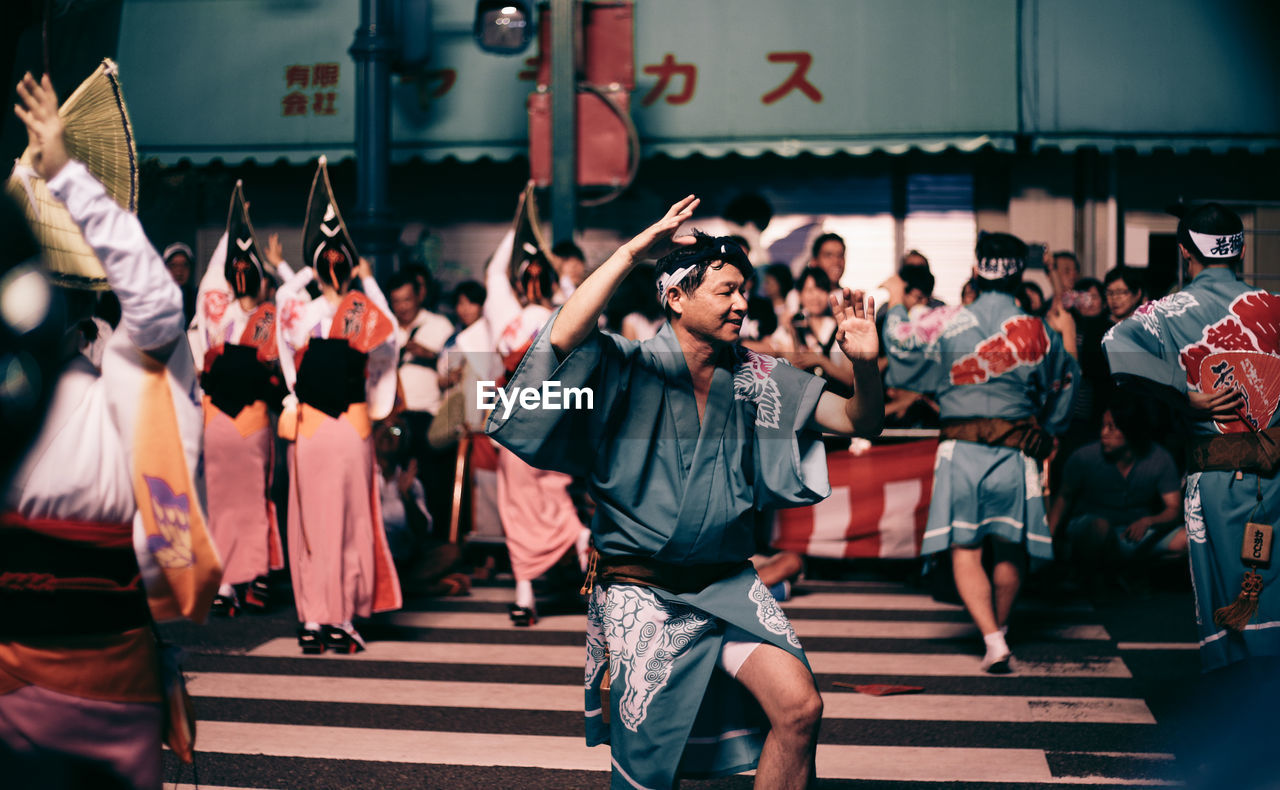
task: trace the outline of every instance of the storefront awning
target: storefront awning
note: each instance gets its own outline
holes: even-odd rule
[[[636,87],[630,105],[644,155],[691,156],[903,153],[1013,149],[1020,138],[1035,148],[1232,149],[1262,150],[1280,143],[1280,71],[1246,2],[1206,4],[1191,0],[1003,0],[856,2],[845,0],[644,0],[635,4]],[[356,71],[348,51],[358,24],[358,3],[315,0],[124,0],[118,60],[140,152],[163,162],[304,162],[322,154],[338,161],[354,153]],[[392,160],[505,160],[527,154],[527,97],[535,89],[531,47],[522,57],[500,57],[482,52],[470,37],[474,0],[435,0],[432,64],[419,74],[394,78],[392,96]]]

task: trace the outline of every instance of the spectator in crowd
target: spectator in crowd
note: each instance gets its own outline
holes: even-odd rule
[[[786,264],[774,263],[765,267],[761,276],[761,291],[763,296],[770,301],[779,324],[789,321],[790,317],[798,308],[798,296],[794,289],[794,281],[790,269]]]
[[[833,288],[839,287],[846,268],[846,246],[842,237],[834,233],[827,232],[819,236],[812,245],[810,267],[815,267],[824,271]]]
[[[441,412],[437,413],[431,433],[432,446],[442,446],[437,436],[457,436],[466,431],[478,432],[483,430],[484,411],[477,407],[476,386],[478,381],[495,381],[501,374],[501,364],[495,352],[495,341],[491,326],[483,313],[488,291],[478,281],[466,280],[455,287],[452,298],[454,310],[462,326],[445,344],[438,367],[444,397]],[[442,419],[448,422],[436,426]]]
[[[406,591],[440,595],[463,595],[470,591],[470,579],[464,573],[451,572],[460,555],[457,545],[433,537],[431,518],[427,511],[424,489],[418,477],[417,462],[410,451],[407,426],[399,416],[391,416],[374,427],[374,443],[378,469],[381,512],[390,551],[400,576],[402,588]]]
[[[1131,316],[1135,310],[1147,300],[1144,278],[1139,270],[1131,267],[1121,266],[1109,271],[1104,278],[1106,304],[1112,322],[1117,323]]]
[[[1039,317],[1044,317],[1047,309],[1046,300],[1042,290],[1037,284],[1029,281],[1024,281],[1019,290],[1017,301],[1022,310],[1028,314]]]
[[[586,268],[585,255],[579,246],[571,240],[566,239],[556,243],[551,249],[549,258],[558,274],[558,281],[555,285],[555,293],[552,304],[563,304],[586,277]]]
[[[979,293],[973,277],[962,286],[961,297],[961,305],[967,307],[977,300]]]
[[[389,302],[396,321],[395,335],[398,354],[398,374],[405,419],[409,427],[411,451],[418,460],[418,472],[428,486],[427,499],[429,511],[437,524],[448,523],[448,502],[452,492],[451,478],[439,470],[452,467],[452,454],[433,451],[427,441],[428,431],[441,406],[441,388],[437,368],[438,356],[455,331],[451,321],[422,307],[423,291],[412,273],[402,271],[394,275],[388,284]]]
[[[1051,301],[1056,301],[1060,297],[1073,289],[1080,276],[1078,258],[1073,252],[1062,250],[1053,253],[1049,269],[1051,283],[1053,290]]]
[[[194,287],[192,266],[194,255],[191,249],[187,244],[180,242],[175,242],[166,247],[163,253],[164,265],[182,293],[184,314],[189,325],[195,314],[196,304],[196,288]]]
[[[1179,528],[1182,517],[1182,484],[1171,453],[1153,440],[1144,404],[1134,398],[1117,396],[1103,413],[1099,439],[1076,450],[1067,461],[1062,484],[1049,513],[1049,525],[1061,550],[1058,557],[1070,560],[1079,572],[1098,581],[1098,572],[1119,570],[1121,564],[1147,560],[1186,549],[1186,531]]]
[[[834,286],[822,268],[810,267],[802,271],[797,281],[797,289],[800,295],[800,311],[793,316],[792,320],[780,326],[769,338],[772,353],[786,356],[795,366],[827,379],[830,390],[846,398],[854,381],[854,371],[847,357],[840,352],[837,340],[837,323],[831,312],[829,298]]]

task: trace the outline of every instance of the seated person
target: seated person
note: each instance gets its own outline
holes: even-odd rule
[[[464,574],[451,572],[459,556],[459,548],[454,544],[432,537],[432,519],[428,513],[423,485],[417,478],[417,461],[409,451],[409,429],[402,417],[393,416],[375,425],[374,442],[378,469],[381,513],[388,544],[405,592],[438,595],[463,595],[470,591],[470,579]]]
[[[1120,564],[1149,560],[1185,550],[1187,539],[1182,523],[1182,484],[1171,453],[1152,440],[1144,405],[1132,399],[1117,396],[1103,414],[1099,441],[1085,445],[1074,452],[1066,463],[1061,489],[1048,514],[1049,527],[1065,550],[1062,554],[1087,573]]]

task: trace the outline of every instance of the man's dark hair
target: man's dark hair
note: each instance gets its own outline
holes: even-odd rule
[[[764,274],[766,276],[772,277],[779,285],[780,294],[785,297],[794,287],[794,282],[789,265],[781,263],[773,263],[765,267]]]
[[[993,280],[980,277],[976,277],[972,279],[975,288],[979,294],[991,292],[1008,294],[1015,297],[1022,283],[1022,272],[1002,278]]]
[[[575,258],[585,262],[585,257],[580,247],[571,240],[566,239],[555,243],[550,252],[555,256],[561,258]]]
[[[736,234],[732,234],[727,237],[731,239],[741,248],[744,253],[750,253],[751,247],[748,241],[742,236]]]
[[[693,243],[682,247],[658,260],[654,275],[659,278],[664,274],[689,266],[694,266],[676,285],[684,294],[693,294],[702,283],[708,269],[731,265],[740,271],[745,281],[751,277],[753,268],[744,251],[729,237],[713,237],[695,229]],[[672,315],[669,305],[664,308],[668,318]]]
[[[459,297],[464,296],[475,305],[483,305],[487,297],[487,290],[482,284],[474,280],[466,280],[461,282],[454,288],[451,299],[451,304],[456,307]]]
[[[840,243],[842,247],[847,250],[847,246],[843,238],[837,234],[828,232],[821,235],[815,240],[811,248],[811,258],[816,259],[823,245],[830,241],[835,241]]]
[[[1123,281],[1124,285],[1133,293],[1142,293],[1145,297],[1146,291],[1145,278],[1140,270],[1127,266],[1121,266],[1108,271],[1104,278],[1104,284],[1107,288],[1117,281]]]
[[[936,283],[936,279],[927,266],[912,265],[903,267],[900,274],[904,282],[904,293],[913,290],[919,290],[927,297],[931,297]]]
[[[402,269],[393,273],[386,284],[386,293],[388,298],[392,292],[401,288],[407,285],[413,287],[416,293],[418,282],[413,272],[406,269]]]
[[[1089,290],[1095,290],[1100,298],[1105,299],[1105,289],[1102,282],[1092,277],[1082,277],[1077,279],[1072,289],[1078,292]]]
[[[1056,266],[1056,261],[1060,258],[1069,258],[1076,266],[1078,272],[1079,269],[1079,260],[1075,253],[1067,250],[1060,250],[1053,253],[1052,257]]]
[[[802,291],[805,285],[808,281],[812,280],[817,287],[826,292],[830,292],[832,288],[830,278],[824,270],[816,266],[809,266],[802,270],[796,281],[795,288],[797,292]]]
[[[755,225],[757,229],[763,231],[772,219],[773,211],[771,204],[761,195],[753,193],[745,193],[734,197],[729,203],[724,212],[724,219],[739,225],[745,225],[749,222]]]
[[[1042,316],[1044,312],[1045,299],[1043,291],[1038,284],[1028,281],[1022,283],[1016,294],[1016,300],[1023,311],[1031,315]],[[1030,296],[1033,291],[1039,298],[1041,308],[1033,310],[1031,305]]]
[[[1115,389],[1112,394],[1106,407],[1118,429],[1124,434],[1127,443],[1135,457],[1144,457],[1150,450],[1153,440],[1152,423],[1150,418],[1151,404],[1144,402],[1133,394],[1122,389]]]
[[[1234,269],[1241,263],[1243,251],[1229,257],[1206,257],[1190,237],[1190,231],[1217,236],[1228,236],[1243,232],[1243,224],[1240,216],[1230,209],[1218,203],[1207,203],[1190,209],[1179,221],[1177,229],[1177,241],[1202,265],[1224,265]]]
[[[925,255],[916,249],[913,249],[906,252],[903,257],[902,261],[900,265],[900,269],[906,269],[914,267],[922,267],[929,270],[929,260]],[[907,263],[907,260],[913,256],[921,259],[924,264],[915,264]]]

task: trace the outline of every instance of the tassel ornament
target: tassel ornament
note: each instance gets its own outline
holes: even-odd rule
[[[1238,632],[1242,631],[1256,613],[1259,605],[1259,596],[1263,586],[1263,578],[1252,568],[1243,576],[1241,592],[1234,602],[1215,611],[1213,619],[1216,625]]]

